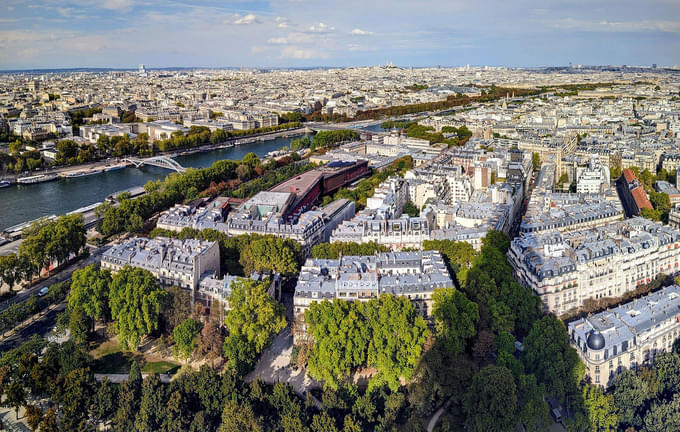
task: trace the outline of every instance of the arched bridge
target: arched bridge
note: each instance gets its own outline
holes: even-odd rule
[[[124,158],[123,161],[131,164],[138,168],[143,165],[150,165],[173,170],[177,172],[184,172],[187,170],[177,162],[170,157],[162,156],[155,156],[157,157],[143,158],[145,159],[131,158]]]

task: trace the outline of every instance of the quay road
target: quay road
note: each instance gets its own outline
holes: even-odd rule
[[[81,259],[69,265],[63,269],[55,273],[47,279],[43,280],[32,287],[24,290],[0,304],[0,313],[10,306],[24,301],[37,294],[40,289],[44,287],[48,287],[52,284],[63,281],[70,280],[71,276],[74,271],[99,261],[99,258],[105,247],[95,248],[90,247],[90,256],[84,259]]]

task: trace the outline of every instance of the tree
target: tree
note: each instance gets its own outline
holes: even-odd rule
[[[187,318],[187,319],[175,327],[173,331],[174,340],[176,344],[175,349],[176,356],[186,359],[190,358],[194,351],[197,345],[197,341],[200,330],[200,324],[192,318]]]
[[[506,368],[494,366],[487,366],[478,372],[474,377],[464,401],[463,408],[467,417],[466,424],[468,430],[481,432],[502,431],[514,431],[518,420],[517,409],[517,389],[512,374]]]
[[[26,412],[25,415],[26,421],[29,427],[33,431],[37,431],[42,420],[43,416],[43,411],[38,406],[31,404],[27,404],[25,407]]]
[[[135,421],[136,415],[139,411],[139,403],[138,399],[139,383],[132,381],[132,365],[131,368],[130,379],[128,382],[124,382],[120,387],[118,402],[118,407],[115,415],[112,421],[113,430],[117,432],[126,432],[135,430]]]
[[[300,247],[298,243],[290,239],[286,239],[270,236],[264,236],[251,241],[248,245],[241,250],[240,263],[243,265],[245,274],[249,274],[253,271],[267,271],[276,272],[286,275],[292,275],[297,274],[299,270],[300,252]]]
[[[72,338],[75,342],[80,343],[84,343],[87,341],[88,333],[90,327],[88,318],[85,314],[82,308],[77,307],[69,312],[69,330]]]
[[[396,391],[400,386],[400,379],[409,380],[422,354],[425,342],[430,334],[425,319],[417,313],[413,304],[408,298],[389,295],[382,295],[376,300],[371,300],[372,306],[365,309],[365,316],[372,325],[371,337],[366,360],[368,365],[375,365],[379,372],[369,384],[374,385],[385,383],[392,391]]]
[[[161,384],[157,374],[152,374],[143,381],[142,388],[142,393],[139,412],[136,417],[135,426],[136,430],[142,432],[154,432],[160,430],[165,420],[165,387]]]
[[[337,388],[341,380],[348,376],[353,369],[365,363],[370,335],[370,329],[362,315],[362,311],[358,304],[336,299],[332,302],[326,301],[319,303],[313,303],[305,314],[305,320],[309,333],[315,341],[311,354],[308,360],[308,369],[311,376],[324,381],[325,386],[332,388]]]
[[[607,432],[616,430],[619,422],[618,410],[614,403],[614,399],[611,394],[605,395],[600,387],[588,384],[585,384],[583,391],[584,406],[589,422],[590,426],[589,430],[595,432]]]
[[[239,404],[238,402],[231,400],[227,400],[222,414],[222,423],[219,429],[219,432],[239,432],[244,431],[263,432],[264,428],[262,423],[262,419],[255,415],[251,406],[246,403]]]
[[[16,283],[22,279],[26,273],[25,264],[16,254],[12,253],[12,254],[0,256],[0,283],[3,282],[7,284],[12,291]]]
[[[201,331],[199,347],[201,354],[211,358],[219,357],[222,353],[222,348],[224,344],[224,337],[222,334],[221,329],[217,324],[215,320],[208,320]]]
[[[164,326],[168,332],[191,316],[192,312],[191,307],[191,297],[189,291],[180,288],[176,286],[171,286],[166,290],[167,294],[165,304],[162,313],[163,322]]]
[[[449,355],[454,356],[462,350],[464,342],[475,335],[475,324],[479,319],[478,305],[468,300],[465,294],[453,288],[441,288],[435,290],[432,297],[433,301],[433,314],[435,321],[435,325],[437,336],[443,339]]]
[[[654,397],[654,395],[650,393],[649,384],[633,371],[627,370],[615,377],[613,384],[613,396],[615,406],[619,408],[620,412],[620,424],[639,428],[642,424],[642,419],[639,413],[642,409],[646,401]]]
[[[242,162],[244,164],[248,166],[252,169],[253,169],[260,164],[260,160],[258,156],[254,153],[253,152],[249,152],[243,157]]]
[[[647,432],[668,432],[680,430],[680,395],[675,394],[670,401],[659,401],[653,404],[647,413],[644,418],[644,426],[643,430]]]
[[[231,293],[228,300],[230,309],[227,313],[225,323],[229,333],[224,344],[224,350],[228,360],[228,365],[239,370],[244,370],[252,365],[255,356],[270,344],[275,336],[286,326],[283,306],[269,296],[266,282],[256,282],[249,279],[240,278],[231,285]]]
[[[107,377],[104,377],[98,387],[94,396],[90,409],[90,415],[95,419],[101,422],[104,422],[108,420],[115,414],[118,395],[117,388],[109,381]]]
[[[524,340],[526,354],[524,358],[527,371],[535,374],[539,382],[544,383],[548,392],[563,401],[570,395],[575,396],[578,392],[577,386],[584,374],[585,370],[574,349],[569,346],[567,333],[563,323],[553,316],[545,316],[534,323],[530,332]]]
[[[165,299],[165,293],[154,276],[147,270],[125,266],[112,278],[110,293],[110,309],[120,343],[131,348],[136,348],[142,337],[158,329],[160,312]]]
[[[10,408],[14,408],[16,417],[18,418],[18,412],[20,407],[26,403],[26,397],[23,385],[18,381],[13,381],[5,388],[5,400],[3,401],[3,405]]]
[[[48,409],[44,416],[42,421],[39,426],[39,430],[42,432],[59,432],[60,429],[57,422],[57,411],[56,407],[51,407],[53,408]]]
[[[408,201],[404,207],[403,212],[411,217],[416,217],[420,215],[420,210],[412,201]]]
[[[82,269],[76,270],[72,276],[72,282],[70,292],[68,298],[69,307],[71,310],[80,309],[92,320],[93,324],[97,320],[105,320],[109,315],[109,293],[111,281],[111,276],[109,270],[100,270],[93,264]]]
[[[80,430],[88,418],[89,412],[88,408],[96,391],[96,382],[93,375],[89,369],[80,369],[71,370],[64,378],[63,391],[59,400],[64,414],[63,425],[66,430]]]
[[[541,161],[540,154],[535,152],[533,153],[532,154],[532,166],[534,171],[535,171],[540,168],[541,164]]]
[[[523,424],[528,432],[541,432],[547,430],[551,422],[549,406],[545,400],[545,394],[543,386],[537,383],[535,375],[521,375],[518,380],[518,396],[520,409],[519,416]]]

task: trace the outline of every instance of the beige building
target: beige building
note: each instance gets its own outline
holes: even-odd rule
[[[142,268],[152,273],[163,285],[176,286],[182,288],[196,290],[203,274],[220,274],[220,260],[219,247],[216,241],[210,242],[192,239],[181,240],[162,237],[152,239],[136,237],[110,247],[102,254],[101,267],[115,272],[126,266]]]
[[[545,310],[561,315],[581,307],[586,300],[620,297],[640,285],[649,283],[659,274],[676,274],[680,269],[680,232],[667,226],[638,217],[596,228],[567,232],[523,233],[512,241],[508,256],[509,261],[515,271],[515,278],[525,287],[531,289],[541,297]]]
[[[625,370],[652,365],[657,355],[662,352],[671,351],[673,343],[678,337],[680,333],[680,286],[670,286],[659,291],[620,306],[570,323],[568,329],[570,342],[586,366],[586,375],[592,383],[605,387],[611,386],[614,378]]]

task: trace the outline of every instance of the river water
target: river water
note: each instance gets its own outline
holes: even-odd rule
[[[59,179],[55,181],[30,185],[15,185],[0,189],[0,230],[31,220],[54,214],[59,215],[102,201],[110,194],[136,186],[143,186],[147,181],[164,178],[171,171],[161,168],[146,166],[139,168],[131,168],[72,179]],[[262,157],[271,151],[290,145],[291,138],[278,138],[273,140],[240,145],[230,148],[176,157],[176,161],[185,167],[203,168],[209,166],[215,161],[224,159],[239,160],[248,152],[252,152]]]

